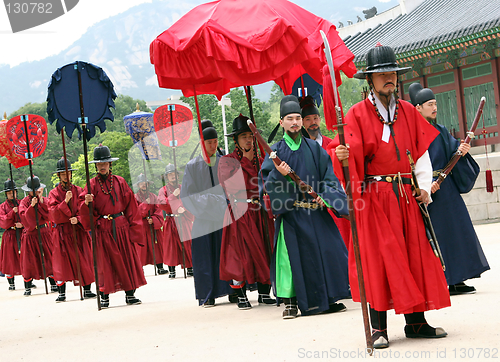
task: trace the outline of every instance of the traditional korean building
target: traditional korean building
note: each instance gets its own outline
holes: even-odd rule
[[[499,128],[500,106],[500,1],[486,0],[400,0],[399,6],[366,20],[338,29],[341,36],[348,47],[355,55],[355,62],[358,69],[365,67],[365,55],[377,42],[394,48],[400,66],[411,66],[413,70],[399,77],[399,86],[401,97],[409,101],[408,87],[415,82],[419,82],[425,87],[431,88],[435,94],[438,104],[438,122],[446,126],[455,137],[463,139],[474,118],[481,97],[486,96],[486,102],[483,112],[486,133],[476,137],[472,145],[483,145],[485,136],[489,145],[500,144]],[[483,129],[482,119],[477,129]]]

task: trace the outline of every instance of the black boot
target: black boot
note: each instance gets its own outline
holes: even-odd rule
[[[83,291],[84,300],[85,299],[90,299],[95,298],[98,296],[92,292],[91,293],[91,289],[90,291],[91,284],[90,284],[83,286],[84,293]]]
[[[423,312],[417,312],[409,314],[405,314],[406,325],[404,330],[407,338],[441,338],[447,336],[447,332],[441,327],[436,328],[432,327],[428,324],[426,320]]]
[[[191,268],[187,268],[187,276],[189,277],[193,277],[194,275],[192,266]]]
[[[109,308],[109,294],[104,294],[104,293],[100,291],[100,296],[101,308],[104,309]]]
[[[168,274],[169,272],[169,271],[163,268],[163,263],[159,263],[157,264],[156,265],[158,274],[161,275]]]
[[[174,279],[176,276],[175,266],[168,266],[169,274],[169,279]]]
[[[284,320],[285,319],[292,319],[296,318],[298,314],[298,309],[296,296],[291,298],[283,298],[284,304],[285,304],[285,308],[282,315]]]
[[[466,285],[466,284],[462,282],[454,285],[450,285],[449,288],[449,294],[452,295],[468,294],[472,294],[476,293],[476,291],[475,287]]]
[[[374,349],[380,349],[389,347],[389,343],[387,331],[387,311],[377,311],[370,307],[369,310],[370,317],[372,329],[372,341]]]
[[[238,301],[237,305],[240,310],[247,310],[251,308],[253,308],[252,307],[246,295],[246,289],[244,285],[240,288],[235,288],[234,290],[236,293],[238,297]]]
[[[125,291],[126,295],[126,304],[129,305],[134,305],[143,303],[140,300],[134,296],[135,290]]]
[[[56,302],[65,302],[66,300],[65,292],[66,286],[66,284],[64,283],[60,286],[56,286],[58,287],[59,295],[56,300]]]
[[[257,283],[259,296],[258,297],[258,302],[259,304],[272,305],[276,305],[276,299],[274,299],[270,297],[270,293],[271,285],[269,284],[264,284],[259,282]]]
[[[8,276],[7,278],[9,285],[9,291],[11,291],[15,290],[14,277],[9,278]]]
[[[31,280],[27,282],[26,281],[24,282],[25,288],[24,296],[30,296],[31,294]]]
[[[49,281],[49,282],[51,286],[50,291],[53,293],[58,292],[58,288],[55,280],[52,275],[48,277]]]

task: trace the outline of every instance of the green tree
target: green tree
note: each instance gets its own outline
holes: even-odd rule
[[[342,104],[344,114],[355,104],[362,100],[362,95],[363,87],[367,87],[366,81],[354,78],[349,78],[342,73],[342,83],[339,87],[339,92]]]

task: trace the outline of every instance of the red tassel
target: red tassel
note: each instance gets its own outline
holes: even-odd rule
[[[486,188],[487,192],[491,192],[490,193],[494,191],[493,184],[492,173],[490,169],[489,169],[485,171],[486,173]]]

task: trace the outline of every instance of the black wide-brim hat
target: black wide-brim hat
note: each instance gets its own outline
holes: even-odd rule
[[[56,167],[56,171],[52,173],[54,174],[67,171],[66,170],[65,167],[65,163],[63,158],[61,158],[61,159],[57,161]],[[70,162],[66,160],[66,164],[68,168],[67,172],[68,171],[77,171],[74,169],[72,169],[72,166]]]
[[[367,65],[365,71],[359,70],[355,75],[354,73],[354,78],[361,79],[365,79],[367,74],[376,73],[392,72],[396,72],[398,76],[404,74],[410,70],[411,70],[411,67],[399,67],[396,58],[394,51],[391,47],[387,46],[383,46],[378,43],[375,47],[369,50],[366,57],[366,63]]]
[[[0,193],[9,191],[13,191],[18,189],[18,187],[16,187],[14,182],[11,180],[9,179],[4,182],[4,189],[0,191]]]
[[[225,135],[227,137],[231,137],[236,136],[241,133],[248,132],[252,132],[247,122],[249,118],[241,114],[233,120],[233,128],[232,132]],[[262,132],[259,128],[258,131],[259,133],[263,133]]]
[[[94,150],[94,160],[88,162],[89,164],[94,163],[100,163],[117,161],[120,158],[112,158],[111,155],[110,150],[107,146],[99,145]]]
[[[36,191],[41,188],[45,188],[46,186],[45,184],[41,183],[38,177],[39,176],[35,176],[34,175],[33,180],[30,175],[27,179],[26,183],[23,187],[22,185],[22,190],[29,192],[30,191]]]

